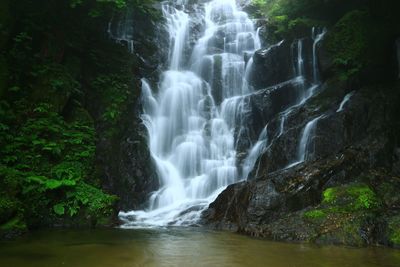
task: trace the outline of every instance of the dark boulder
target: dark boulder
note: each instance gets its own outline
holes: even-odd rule
[[[309,207],[318,205],[321,201],[322,192],[328,187],[336,185],[342,185],[351,181],[362,173],[366,168],[374,166],[375,161],[369,161],[365,154],[375,155],[384,149],[386,139],[381,139],[379,143],[366,147],[364,143],[349,149],[342,153],[312,163],[304,164],[285,170],[281,170],[255,180],[248,181],[229,186],[209,207],[203,214],[204,223],[215,228],[232,230],[254,236],[263,237],[279,240],[294,241],[314,241],[320,243],[360,245],[358,233],[348,238],[335,238],[341,233],[332,228],[331,232],[332,238],[328,238],[323,227],[318,224],[313,224],[308,221]],[[349,214],[357,219],[358,214]],[[369,238],[376,238],[371,234],[367,234]],[[339,231],[347,231],[344,227]]]
[[[298,69],[300,63],[303,67],[302,74],[306,82],[310,83],[313,82],[313,40],[310,38],[301,38],[303,39],[294,40],[291,44],[285,40],[280,42],[265,49],[261,49],[255,52],[253,56],[253,65],[249,80],[251,85],[257,90],[284,82],[293,78],[301,74]],[[299,62],[300,59],[304,62]]]
[[[250,135],[253,140],[257,140],[258,136],[269,121],[270,121],[281,112],[296,103],[300,96],[301,86],[298,80],[294,79],[267,88],[256,92],[255,93],[245,97],[243,101],[249,106],[248,112],[245,115],[247,119],[243,122],[246,128],[250,130]]]
[[[256,89],[260,89],[264,88],[290,80],[293,76],[293,72],[291,52],[291,46],[286,40],[277,44],[273,45],[268,48],[259,50],[254,53],[253,60],[253,70],[251,71],[249,80],[251,85]]]

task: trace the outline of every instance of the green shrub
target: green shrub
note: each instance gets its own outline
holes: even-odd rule
[[[333,63],[335,67],[340,73],[340,77],[342,80],[346,80],[358,74],[366,65],[368,61],[367,50],[369,39],[369,33],[370,29],[368,12],[357,10],[347,14],[336,24],[331,32],[327,37],[327,48],[333,58]]]

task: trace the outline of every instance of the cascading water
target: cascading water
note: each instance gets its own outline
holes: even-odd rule
[[[114,15],[108,24],[108,28],[107,30],[109,37],[119,43],[122,43],[126,45],[130,53],[134,53],[134,46],[133,39],[134,31],[133,24],[134,26],[133,19],[133,15],[132,11],[129,7],[123,14]]]
[[[313,96],[321,84],[317,56],[317,47],[319,43],[323,38],[326,33],[325,29],[318,30],[317,28],[313,28],[311,36],[313,40],[312,53],[312,75],[313,79],[311,85],[307,88],[305,73],[305,65],[303,44],[304,40],[300,39],[295,41],[292,46],[294,58],[293,67],[294,78],[290,82],[297,87],[300,96],[296,102],[296,103],[280,113],[280,122],[279,131],[277,138],[281,137],[285,132],[285,123],[292,112],[297,108],[305,104],[307,100]],[[305,161],[307,158],[309,143],[313,136],[315,128],[319,119],[320,119],[324,116],[320,116],[307,123],[300,137],[297,153],[295,160],[285,168],[289,168]],[[268,136],[265,128],[260,135],[258,142],[250,151],[244,163],[251,163],[251,167],[245,164],[244,167],[243,173],[247,175],[253,168],[259,156],[265,151],[268,146]],[[262,149],[258,148],[262,145]],[[280,45],[281,43],[276,44]]]
[[[313,83],[315,84],[319,84],[320,82],[320,76],[318,62],[317,51],[317,47],[319,43],[324,37],[326,33],[326,29],[324,27],[321,32],[318,32],[318,29],[314,27],[313,26],[312,31],[313,47]]]
[[[266,150],[266,146],[268,145],[268,124],[267,124],[262,131],[257,142],[256,143],[250,150],[245,160],[244,161],[242,169],[242,175],[243,179],[247,179],[249,174],[253,169],[260,155]]]
[[[351,97],[354,95],[355,91],[353,91],[351,92],[346,95],[345,96],[340,104],[338,110],[337,108],[336,112],[341,112],[343,111],[345,106],[347,103],[348,102],[349,102]]]
[[[321,84],[317,56],[317,48],[319,43],[323,38],[326,33],[326,29],[322,29],[312,28],[311,36],[313,41],[312,52],[312,75],[313,79],[310,86],[307,87],[305,72],[304,48],[303,39],[299,39],[294,42],[292,46],[294,58],[293,63],[293,70],[294,76],[292,80],[285,82],[286,83],[290,83],[297,88],[299,97],[295,103],[280,113],[280,123],[278,135],[269,143],[268,136],[268,125],[266,125],[259,136],[258,141],[249,150],[242,166],[242,175],[243,179],[247,179],[249,175],[254,168],[257,161],[260,156],[271,147],[272,142],[284,135],[285,131],[285,123],[292,112],[297,108],[305,104],[315,93]],[[314,133],[314,129],[322,115],[316,119],[309,122],[303,131],[299,141],[298,151],[294,161],[285,168],[289,168],[303,162],[307,159],[307,155],[310,141]],[[282,41],[270,47],[279,46],[284,42]],[[246,114],[246,112],[242,112],[241,114]]]
[[[289,116],[293,109],[303,104],[310,98],[314,95],[316,90],[321,84],[317,56],[317,47],[319,43],[323,38],[326,33],[326,29],[323,29],[319,32],[317,28],[312,28],[312,37],[313,41],[312,52],[312,74],[313,80],[311,86],[305,90],[303,96],[298,103],[291,107],[287,110],[283,112],[281,125],[281,132],[283,132],[284,123],[288,115]],[[317,123],[324,116],[322,115],[308,122],[302,132],[299,142],[296,160],[285,168],[287,168],[294,166],[307,160],[309,150],[309,146],[310,142],[313,137]],[[298,48],[297,52],[298,58],[297,68],[295,71],[296,74],[301,75],[302,79],[304,79],[304,62],[302,48],[302,40],[298,40]]]
[[[245,13],[239,10],[234,0],[215,0],[204,4],[204,17],[205,25],[204,34],[197,42],[193,49],[190,59],[184,54],[188,44],[190,19],[182,3],[163,3],[163,11],[170,37],[169,70],[163,73],[157,95],[153,96],[151,89],[147,82],[143,81],[142,97],[144,109],[143,121],[148,130],[150,151],[156,165],[161,184],[160,189],[152,194],[148,209],[141,211],[121,212],[120,217],[125,223],[123,227],[140,227],[194,224],[203,209],[228,185],[238,181],[241,177],[237,167],[235,143],[235,129],[240,129],[241,114],[246,106],[243,102],[243,95],[251,93],[251,89],[247,84],[246,77],[252,65],[252,59],[246,64],[245,59],[261,46],[252,22]]]
[[[315,133],[315,127],[320,119],[324,117],[324,115],[322,115],[318,117],[313,119],[309,122],[306,125],[303,131],[300,139],[297,158],[297,162],[291,165],[296,165],[307,160],[307,157],[310,150],[310,143]]]

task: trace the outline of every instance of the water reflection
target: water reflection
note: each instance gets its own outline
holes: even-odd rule
[[[283,267],[312,266],[328,267],[363,266],[367,267],[378,266],[399,266],[400,258],[400,251],[384,248],[367,248],[359,249],[330,246],[321,247],[302,244],[290,244],[264,241],[224,232],[214,232],[197,228],[193,229],[134,230],[77,230],[73,231],[69,230],[38,232],[31,234],[20,240],[11,242],[0,242],[0,267],[55,267],[59,266],[70,267],[122,267],[145,266],[259,266]]]

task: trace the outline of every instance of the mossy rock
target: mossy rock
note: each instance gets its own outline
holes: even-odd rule
[[[332,78],[326,82],[320,92],[315,96],[310,99],[308,105],[313,109],[318,109],[322,112],[326,111],[332,107],[332,105],[337,105],[337,102],[341,101],[346,92],[346,83],[336,78]]]
[[[0,239],[12,239],[19,236],[24,233],[27,232],[27,228],[26,224],[21,215],[18,215],[13,218],[9,220],[5,223],[0,225]]]
[[[396,207],[400,206],[400,197],[399,193],[400,183],[400,179],[392,178],[388,178],[387,180],[380,184],[377,188],[377,192],[378,194],[381,198],[384,204],[388,207]]]
[[[375,192],[367,185],[363,183],[358,183],[328,188],[322,193],[322,203],[314,209],[308,210],[303,213],[303,219],[310,224],[319,227],[318,233],[313,241],[317,243],[332,244],[342,244],[354,246],[363,246],[370,243],[373,238],[373,233],[368,229],[373,229],[378,213],[382,207],[381,201]]]
[[[311,210],[304,213],[304,217],[309,220],[322,220],[326,218],[327,216],[327,215],[326,211],[319,209],[314,209],[316,210]]]
[[[375,192],[366,184],[361,183],[359,184],[354,184],[336,187],[328,188],[323,192],[323,200],[322,204],[333,211],[338,211],[351,212],[365,210],[372,210],[380,207],[381,203]]]
[[[335,217],[335,223],[331,224],[326,224],[322,227],[320,235],[315,239],[315,243],[332,244],[343,244],[358,247],[367,245],[367,240],[365,240],[361,234],[362,230],[362,226],[363,222],[361,218],[353,217],[344,217],[339,219]]]
[[[388,239],[391,245],[397,248],[400,248],[400,215],[399,215],[389,218],[388,223]]]

